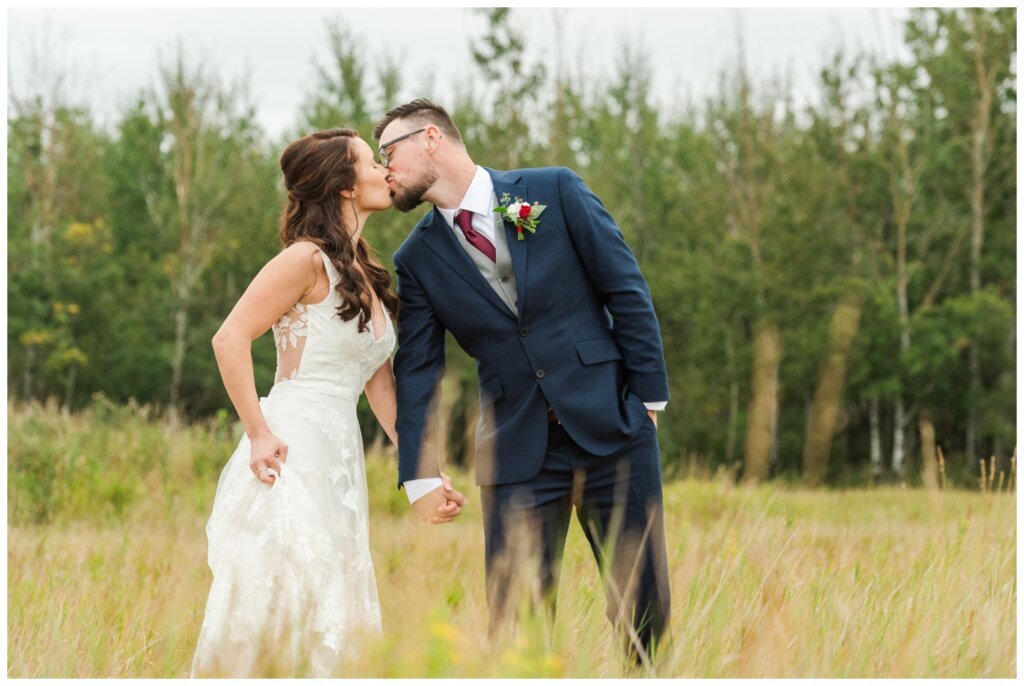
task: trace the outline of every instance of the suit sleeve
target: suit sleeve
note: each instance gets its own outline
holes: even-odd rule
[[[567,228],[575,249],[592,286],[601,298],[612,317],[613,336],[623,354],[629,390],[646,402],[668,401],[669,397],[668,382],[661,335],[648,285],[622,232],[600,200],[571,169],[559,169],[558,186]]]
[[[440,476],[436,462],[423,455],[423,436],[430,417],[435,389],[445,369],[445,329],[438,319],[424,290],[396,253],[395,258],[399,300],[398,335],[399,345],[395,360],[395,369],[397,390],[398,486],[413,479]]]

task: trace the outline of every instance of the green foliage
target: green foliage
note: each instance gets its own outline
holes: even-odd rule
[[[967,350],[976,348],[985,364],[982,371],[990,388],[1000,372],[1013,365],[1013,354],[1007,343],[1007,332],[1013,329],[1015,316],[1012,305],[992,290],[985,290],[976,295],[964,294],[944,300],[940,305],[919,314],[912,323],[913,343],[903,362],[911,387],[922,400],[931,399],[941,406],[951,406],[980,399],[965,398],[963,393],[967,376]]]
[[[659,432],[667,470],[731,468],[742,461],[752,387],[753,332],[759,320],[773,321],[781,333],[774,473],[795,479],[822,360],[831,348],[829,319],[844,297],[862,303],[845,366],[829,473],[833,484],[860,478],[867,459],[870,406],[878,401],[886,464],[892,443],[894,403],[904,399],[912,454],[917,410],[928,409],[947,459],[958,460],[971,417],[976,415],[980,452],[1007,454],[1015,443],[1016,139],[1015,10],[916,9],[904,29],[909,58],[895,63],[838,52],[820,72],[817,98],[798,108],[785,82],[753,83],[742,67],[721,75],[717,92],[706,101],[656,107],[650,58],[637,43],[622,43],[611,76],[547,69],[530,49],[519,9],[476,9],[483,33],[468,45],[476,70],[447,105],[474,160],[493,168],[563,164],[577,170],[615,216],[649,281],[665,345],[672,397]],[[215,417],[226,441],[229,404],[208,342],[255,273],[279,248],[275,225],[282,203],[277,159],[285,141],[270,142],[255,122],[246,84],[224,84],[208,65],[197,65],[179,51],[162,64],[157,87],[133,94],[110,127],[99,126],[91,112],[57,98],[13,101],[8,122],[8,385],[17,400],[54,398],[70,409],[87,408],[98,391],[119,405],[132,400],[164,409],[171,398],[173,369],[180,365],[179,403],[193,420]],[[332,126],[351,126],[368,138],[382,114],[405,99],[395,56],[373,53],[372,42],[336,21],[325,25],[329,59],[310,67],[308,96],[297,114],[293,136]],[[993,83],[981,219],[980,291],[971,287],[970,129],[982,103],[976,75],[980,63]],[[464,465],[476,406],[475,363],[448,340],[449,461]],[[11,483],[33,483],[10,505],[25,521],[46,520],[55,467],[45,449],[27,450]],[[421,212],[376,214],[364,232],[386,265]],[[265,337],[253,343],[257,388],[265,394],[273,378],[276,351]],[[906,330],[898,293],[899,216],[905,208]],[[367,444],[382,437],[365,400],[358,412]],[[141,495],[119,486],[105,496],[108,508],[126,507]],[[971,389],[971,350],[977,352],[981,386]],[[188,327],[177,337],[176,316],[183,313]],[[429,82],[411,96],[434,97]]]
[[[528,167],[529,154],[524,154],[527,148],[531,148],[531,123],[541,110],[544,99],[540,92],[545,80],[545,67],[526,52],[524,32],[512,20],[510,8],[492,8],[475,10],[487,19],[486,35],[471,45],[472,56],[484,79],[483,93],[473,99],[483,115],[482,138],[489,143],[486,160],[487,165],[502,168]]]

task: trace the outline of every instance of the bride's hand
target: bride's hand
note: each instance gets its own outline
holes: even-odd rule
[[[270,469],[280,475],[282,465],[286,462],[288,449],[287,445],[272,433],[268,432],[263,434],[259,434],[251,438],[252,446],[250,460],[250,468],[260,481],[269,485],[273,485],[275,478]]]

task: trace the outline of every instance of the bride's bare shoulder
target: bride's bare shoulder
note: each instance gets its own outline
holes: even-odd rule
[[[295,259],[302,256],[306,256],[317,255],[319,251],[319,247],[313,242],[305,240],[296,240],[281,250],[278,256],[283,256],[287,255],[290,259]]]
[[[325,298],[329,291],[329,280],[319,247],[310,241],[298,240],[287,246],[279,253],[278,258],[300,273],[307,285],[300,302],[306,303],[319,302]]]

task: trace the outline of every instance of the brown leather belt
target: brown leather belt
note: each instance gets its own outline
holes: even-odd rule
[[[549,407],[547,413],[549,422],[557,425],[561,425],[560,421],[555,414],[552,408]]]

